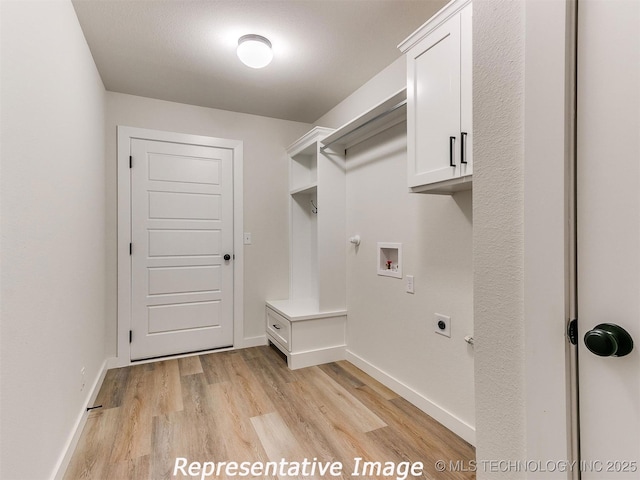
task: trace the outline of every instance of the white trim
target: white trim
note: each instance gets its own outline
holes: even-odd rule
[[[473,0],[452,0],[443,7],[431,17],[421,26],[398,45],[397,47],[402,53],[406,53],[409,49],[424,39],[428,35],[460,11]]]
[[[527,2],[525,10],[524,163],[524,305],[525,351],[524,380],[525,390],[526,448],[528,460],[577,460],[572,449],[571,357],[576,354],[565,338],[566,324],[572,314],[571,289],[571,209],[571,161],[573,154],[573,109],[574,105],[573,30],[572,0],[563,0],[558,2],[536,1]],[[542,473],[528,472],[526,478],[548,478]],[[570,471],[553,478],[573,478]]]
[[[243,345],[241,348],[247,348],[259,346],[264,346],[268,344],[267,338],[266,334],[264,335],[244,338]]]
[[[118,358],[116,357],[111,357],[106,360],[107,364],[106,368],[107,370],[115,368],[119,368]]]
[[[196,145],[212,146],[233,149],[233,191],[234,275],[234,348],[244,348],[246,341],[243,337],[244,327],[244,288],[243,201],[243,141],[122,126],[117,126],[117,177],[118,189],[117,212],[118,238],[117,242],[118,274],[117,344],[117,359],[114,366],[126,366],[131,364],[128,334],[131,323],[131,265],[129,252],[131,212],[129,161],[131,138],[136,138]]]
[[[244,232],[243,213],[244,209],[243,198],[244,173],[243,170],[243,141],[236,141],[236,145],[234,148],[234,170],[233,177],[234,205],[233,209],[234,227],[234,340],[234,349],[246,348],[246,340],[244,337],[244,245],[243,238]]]
[[[54,474],[52,478],[55,480],[62,480],[77,446],[87,420],[88,416],[87,406],[92,405],[95,401],[99,392],[109,367],[109,359],[105,359],[103,363],[99,374],[95,379],[84,405],[76,421],[69,437],[64,447],[54,470]]]
[[[471,444],[475,446],[476,434],[475,428],[465,422],[435,403],[430,400],[423,395],[367,361],[366,360],[347,349],[345,359],[398,394],[450,430]]]
[[[315,350],[292,353],[287,351],[285,354],[288,359],[288,367],[292,370],[343,360],[345,359],[345,353],[346,349],[344,345],[339,346],[322,348]]]
[[[297,155],[315,142],[320,141],[335,131],[332,129],[324,127],[316,126],[285,149],[289,157],[292,157]]]

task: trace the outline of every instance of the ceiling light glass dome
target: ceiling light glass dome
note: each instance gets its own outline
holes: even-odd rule
[[[238,41],[237,55],[244,64],[254,69],[262,68],[268,65],[273,60],[273,55],[271,42],[266,38],[262,36],[253,34],[243,35]]]

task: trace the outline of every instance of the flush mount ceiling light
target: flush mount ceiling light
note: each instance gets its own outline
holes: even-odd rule
[[[262,68],[266,66],[271,62],[273,55],[271,42],[263,36],[252,34],[241,36],[238,41],[237,54],[241,61],[246,65],[252,68]]]

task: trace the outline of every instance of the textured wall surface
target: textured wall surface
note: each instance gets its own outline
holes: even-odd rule
[[[524,144],[523,136],[524,50],[524,2],[504,0],[487,0],[474,3],[474,69],[474,177],[473,200],[474,224],[473,234],[474,254],[474,310],[476,349],[475,374],[476,394],[477,460],[525,460],[523,272],[523,166]],[[480,469],[478,478],[522,478],[524,473],[511,472],[499,473],[486,472]]]
[[[2,141],[1,226],[2,230],[1,375],[1,479],[42,479],[51,477],[105,360],[104,342],[105,318],[104,90],[70,1],[50,2],[2,2],[2,93]],[[85,389],[81,391],[81,370],[85,367]]]

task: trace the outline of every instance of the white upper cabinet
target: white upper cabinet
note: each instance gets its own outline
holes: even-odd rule
[[[473,158],[472,106],[472,6],[469,0],[454,0],[398,46],[407,56],[407,101],[408,183],[412,192],[449,194],[471,188]]]

